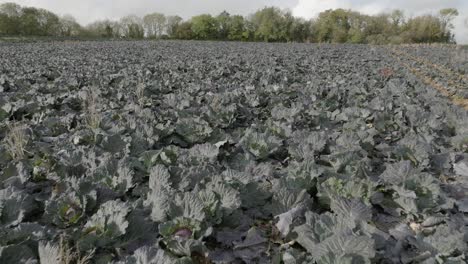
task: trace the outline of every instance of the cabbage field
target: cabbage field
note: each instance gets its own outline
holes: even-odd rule
[[[463,59],[467,52],[450,46],[391,46],[155,41],[19,43],[0,44],[0,264],[37,263],[48,264],[71,263],[155,264],[190,263],[315,263],[319,264],[366,263],[467,263],[468,254],[468,60]]]

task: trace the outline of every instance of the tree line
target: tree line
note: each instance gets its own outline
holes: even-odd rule
[[[214,40],[280,42],[309,42],[342,43],[394,44],[405,43],[431,43],[435,42],[450,43],[454,42],[454,38],[452,20],[459,15],[457,10],[452,8],[440,10],[438,14],[429,14],[412,17],[406,17],[403,11],[399,10],[375,15],[368,15],[350,10],[338,9],[321,12],[316,18],[309,20],[293,16],[291,12],[274,7],[266,7],[248,16],[232,15],[224,11],[218,15],[203,14],[184,20],[178,16],[169,16],[159,13],[152,13],[141,17],[134,15],[126,16],[117,21],[105,20],[97,21],[85,26],[80,25],[71,15],[59,16],[47,10],[33,7],[23,7],[14,3],[5,3],[0,5],[0,35],[7,36],[35,36],[99,38],[158,39]]]

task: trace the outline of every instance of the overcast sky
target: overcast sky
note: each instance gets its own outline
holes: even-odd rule
[[[322,11],[332,8],[347,8],[371,14],[398,8],[404,10],[407,15],[418,15],[424,13],[434,13],[441,8],[454,7],[460,11],[460,16],[455,20],[457,42],[468,44],[468,0],[0,0],[0,3],[7,2],[14,2],[23,5],[45,8],[59,14],[69,14],[74,16],[80,23],[85,24],[100,19],[117,19],[128,14],[143,15],[147,13],[156,11],[169,15],[179,15],[186,18],[203,13],[217,14],[225,10],[232,14],[247,15],[264,6],[275,6],[292,10],[294,15],[310,18]]]

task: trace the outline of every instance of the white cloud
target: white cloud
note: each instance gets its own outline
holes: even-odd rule
[[[468,1],[464,0],[394,0],[390,1],[386,0],[299,0],[299,3],[292,9],[294,15],[306,18],[311,18],[315,16],[319,13],[326,10],[340,8],[357,10],[358,11],[369,14],[374,14],[395,9],[401,9],[405,11],[406,15],[412,16],[427,13],[435,13],[442,8],[453,7],[458,9],[461,15],[454,20],[456,39],[458,43],[468,44],[468,25],[464,25],[464,20],[468,19]]]

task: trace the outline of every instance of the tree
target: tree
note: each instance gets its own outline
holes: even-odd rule
[[[284,21],[284,16],[281,10],[277,8],[273,7],[267,7],[258,11],[251,17],[251,21],[255,29],[255,39],[265,41],[279,41],[284,40],[284,31],[282,28]]]
[[[310,30],[309,23],[305,20],[301,18],[296,18],[289,11],[284,13],[283,24],[281,38],[288,41],[303,42],[307,40],[310,34]]]
[[[402,36],[405,43],[423,43],[444,42],[448,41],[443,30],[442,22],[439,17],[432,15],[424,15],[409,19],[403,30]]]
[[[343,9],[337,9],[335,10],[327,10],[319,14],[318,18],[314,22],[314,31],[316,34],[317,41],[321,42],[325,42],[342,43],[347,42],[348,38],[348,32],[352,26],[349,23],[349,12]]]
[[[21,6],[15,3],[5,3],[0,5],[0,34],[11,35],[16,35],[20,34],[20,18],[22,14],[22,10]]]
[[[22,7],[16,3],[8,2],[9,3],[4,3],[0,5],[0,13],[4,14],[11,17],[18,17],[21,15],[22,11]]]
[[[84,31],[82,31],[81,35],[93,37],[99,37],[108,38],[121,37],[121,27],[120,23],[108,20],[103,20],[105,21],[97,21],[93,23],[88,25]]]
[[[223,40],[229,39],[228,38],[229,34],[231,25],[231,17],[229,13],[225,11],[221,12],[216,18],[216,22],[218,26],[218,34],[217,38]]]
[[[244,17],[239,15],[234,15],[236,16],[231,16],[230,19],[228,37],[229,40],[241,41],[242,40],[246,40],[249,38],[245,38],[244,32],[246,30]]]
[[[295,22],[295,18],[292,14],[290,11],[283,13],[281,26],[280,39],[287,41],[292,41],[294,37],[293,29]]]
[[[49,36],[56,36],[60,35],[61,28],[60,19],[57,15],[47,10],[43,9],[39,9],[39,13],[38,20],[40,27],[41,27],[42,35]]]
[[[21,16],[19,17],[20,27],[20,34],[30,36],[55,36],[59,35],[61,26],[59,17],[53,13],[44,9],[39,9],[31,7],[27,7],[22,9]]]
[[[389,43],[389,39],[393,33],[393,27],[391,21],[390,14],[381,14],[380,15],[370,16],[366,17],[367,25],[364,32],[366,37],[366,42],[372,44],[384,44]],[[394,33],[398,34],[398,31]]]
[[[370,16],[364,15],[358,12],[349,12],[348,15],[348,22],[350,27],[348,31],[348,38],[347,42],[352,43],[366,43],[367,41],[367,37],[366,33],[367,27],[369,24]]]
[[[144,37],[144,35],[143,20],[139,17],[135,15],[128,15],[130,16],[123,17],[120,21],[122,32],[121,32],[123,37],[135,39],[140,39]]]
[[[401,10],[396,9],[392,11],[389,16],[391,25],[390,27],[391,29],[391,34],[388,38],[388,42],[394,44],[399,44],[403,42],[402,38],[400,37],[402,28],[406,22],[404,12]]]
[[[167,35],[171,38],[175,38],[176,31],[180,24],[183,20],[180,16],[169,16],[168,18],[167,16],[166,31]]]
[[[181,39],[186,40],[195,38],[194,37],[194,35],[192,31],[192,24],[190,21],[186,21],[179,24],[177,27],[174,35],[176,39]]]
[[[143,19],[143,23],[147,37],[154,38],[161,37],[164,32],[166,25],[167,19],[165,15],[160,13],[152,13],[152,14],[145,15]]]
[[[70,15],[66,15],[60,18],[60,35],[63,36],[75,36],[79,35],[81,30],[81,26],[77,23],[74,17]]]
[[[398,10],[393,10],[390,15],[391,22],[394,27],[398,27],[405,22],[404,13],[402,10],[400,10],[396,9]]]
[[[20,18],[20,28],[21,26],[20,34],[23,35],[42,35],[41,28],[38,20],[39,14],[39,10],[35,8],[29,7],[25,7],[27,8],[23,8],[21,17]]]
[[[458,16],[459,14],[458,10],[454,8],[448,8],[444,9],[441,9],[439,12],[440,18],[441,16],[442,25],[446,27],[444,28],[453,28],[453,25],[451,24],[454,18]]]
[[[252,19],[245,19],[244,22],[244,30],[242,38],[243,41],[252,41],[256,40],[255,37],[256,28],[255,24],[250,20]]]
[[[191,29],[195,38],[201,40],[215,39],[217,35],[217,30],[218,28],[216,19],[211,16],[212,15],[206,14],[205,14],[197,16],[191,18]]]
[[[232,15],[225,11],[214,17],[208,14],[204,14],[192,17],[189,21],[184,21],[180,16],[166,16],[160,13],[154,13],[148,14],[142,18],[132,15],[121,18],[118,22],[109,20],[97,21],[84,27],[80,26],[72,16],[66,16],[60,17],[48,10],[31,7],[23,7],[14,3],[2,3],[0,7],[0,35],[49,36],[72,36],[118,38],[160,38],[167,37],[175,39],[195,39],[206,40],[210,39],[244,41],[288,41],[302,42],[307,41],[341,43],[361,43],[382,44],[448,42],[454,42],[453,23],[454,18],[459,15],[458,10],[453,8],[441,9],[437,15],[423,15],[407,19],[401,10],[375,15],[366,15],[354,11],[341,9],[329,10],[320,13],[317,18],[307,21],[301,18],[294,17],[290,11],[272,7],[266,7],[247,17]],[[468,28],[468,18],[464,22]]]
[[[443,38],[444,38],[448,41],[453,41],[454,37],[454,36],[451,31],[454,29],[452,22],[459,14],[458,10],[454,8],[447,8],[439,11],[440,21],[441,19],[441,25],[444,36]]]

